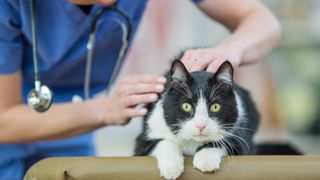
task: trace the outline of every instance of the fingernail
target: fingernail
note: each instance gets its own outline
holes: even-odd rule
[[[158,79],[158,82],[163,83],[165,83],[167,81],[166,78],[162,77]]]
[[[155,89],[158,91],[163,91],[164,87],[163,85],[156,85]]]
[[[144,115],[145,114],[147,113],[147,109],[142,109],[141,108],[140,113]]]
[[[153,94],[154,95],[150,95],[149,98],[149,99],[155,101],[153,100],[157,100],[157,95]]]

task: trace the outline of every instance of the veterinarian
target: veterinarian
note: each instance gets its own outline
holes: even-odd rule
[[[133,117],[143,116],[147,113],[145,109],[135,109],[135,105],[157,101],[157,93],[163,91],[165,80],[162,76],[140,75],[129,76],[122,79],[114,94],[104,98],[96,99],[71,104],[72,97],[76,94],[83,95],[83,86],[86,55],[86,45],[93,13],[102,5],[112,5],[116,0],[55,0],[49,1],[35,0],[36,10],[39,68],[42,82],[49,86],[54,94],[54,100],[50,110],[43,113],[36,112],[26,104],[28,93],[34,86],[34,72],[32,50],[31,20],[28,0],[0,0],[0,180],[22,179],[25,172],[33,163],[45,157],[54,156],[85,156],[94,155],[92,135],[91,131],[104,126],[125,124]],[[278,22],[266,8],[256,1],[252,0],[242,0],[240,6],[238,0],[193,0],[196,5],[210,17],[226,26],[232,33],[219,46],[206,49],[193,49],[187,51],[183,57],[183,62],[190,71],[203,70],[214,71],[227,58],[235,67],[262,59],[278,41],[280,34]],[[110,23],[106,20],[100,23],[96,37],[94,63],[92,63],[91,88],[91,96],[105,88],[116,62],[121,43],[121,36],[116,23]],[[147,0],[119,0],[119,7],[128,14],[132,22],[132,34],[134,35],[138,27],[146,5]]]

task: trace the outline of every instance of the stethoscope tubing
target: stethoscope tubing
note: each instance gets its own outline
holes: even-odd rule
[[[118,2],[116,2],[116,3],[110,6],[103,7],[97,10],[94,15],[93,18],[93,20],[90,29],[90,34],[94,33],[96,31],[97,23],[100,17],[103,13],[107,11],[111,11],[116,12],[123,17],[125,21],[127,24],[128,34],[127,32],[126,40],[129,41],[130,39],[132,28],[132,24],[130,19],[128,15],[123,11],[117,7]]]
[[[116,78],[116,76],[120,70],[121,65],[124,59],[125,52],[126,52],[128,47],[128,43],[131,37],[132,25],[132,24],[128,15],[123,11],[117,7],[118,1],[116,3],[110,6],[104,7],[99,9],[95,12],[93,16],[93,20],[90,28],[90,32],[89,39],[87,45],[87,53],[86,68],[85,72],[84,89],[84,98],[86,99],[90,99],[90,87],[91,73],[93,57],[94,53],[93,54],[95,43],[95,35],[97,27],[98,21],[103,13],[108,11],[111,12],[115,12],[119,14],[125,21],[125,27],[123,27],[123,23],[117,18],[115,18],[115,20],[120,26],[121,27],[123,36],[125,39],[122,38],[122,46],[118,55],[117,61],[112,73],[105,91],[106,93],[108,92],[110,87],[114,82]]]
[[[112,74],[106,89],[106,93],[109,89],[110,85],[114,82],[116,74],[119,72],[122,63],[124,59],[125,52],[127,51],[128,46],[128,42],[131,38],[132,24],[128,15],[123,11],[117,7],[118,1],[110,6],[102,7],[96,11],[93,17],[92,23],[89,30],[90,34],[89,39],[87,45],[87,52],[86,67],[84,87],[84,93],[85,99],[89,99],[90,93],[90,77],[94,46],[95,40],[95,36],[97,25],[98,20],[103,13],[107,11],[117,12],[124,19],[126,23],[126,27],[124,27],[123,23],[119,23],[117,19],[117,21],[120,25],[123,32],[123,39],[122,37],[123,44],[120,50],[117,61],[115,67],[112,72]],[[29,0],[30,6],[31,28],[32,41],[34,73],[34,79],[35,89],[30,90],[28,97],[28,104],[34,109],[39,112],[44,112],[49,108],[52,101],[52,91],[46,86],[41,84],[40,77],[38,61],[37,43],[37,39],[36,35],[37,33],[36,28],[35,5],[34,0]]]

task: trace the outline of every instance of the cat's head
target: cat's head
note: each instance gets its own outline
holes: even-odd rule
[[[164,114],[167,124],[175,135],[186,140],[194,140],[199,142],[210,141],[217,141],[227,136],[228,131],[236,122],[238,118],[237,101],[233,86],[233,69],[231,64],[229,61],[225,61],[218,69],[215,73],[201,71],[189,73],[181,61],[178,60],[173,62],[170,73],[170,79],[168,82],[168,89],[163,101]]]

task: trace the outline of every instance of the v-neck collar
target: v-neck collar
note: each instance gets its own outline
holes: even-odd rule
[[[91,12],[92,6],[93,5],[77,5],[77,7],[81,9],[81,10],[87,14],[89,14]]]
[[[93,15],[95,11],[103,6],[99,5],[92,5],[92,7],[89,13],[87,14],[84,12],[76,5],[66,0],[57,0],[59,1],[58,3],[59,5],[66,13],[67,18],[71,19],[74,23],[79,25],[80,24],[84,23],[87,24],[91,22],[92,18]]]

